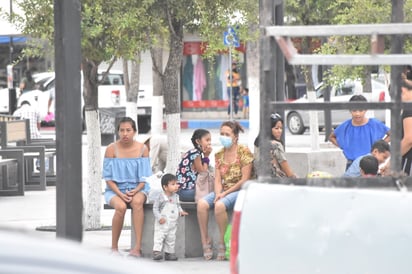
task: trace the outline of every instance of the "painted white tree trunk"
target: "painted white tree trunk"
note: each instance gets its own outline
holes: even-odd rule
[[[163,107],[164,103],[163,100],[163,96],[153,96],[152,101],[152,106],[151,127],[151,133],[154,134],[161,134],[163,129]]]
[[[310,125],[311,144],[311,148],[313,151],[317,151],[320,149],[319,140],[319,128],[318,115],[318,111],[316,110],[312,110],[314,111],[309,111]],[[309,102],[316,102],[316,92],[314,91],[307,91],[308,97]]]
[[[168,145],[169,143],[167,155],[166,172],[167,173],[175,174],[179,162],[181,157],[180,152],[180,134],[181,130],[180,125],[180,113],[173,114],[167,114],[166,117],[167,133]]]
[[[137,103],[135,102],[126,102],[126,116],[131,118],[135,121],[136,125],[137,129],[138,128],[137,113]]]
[[[85,220],[84,224],[86,229],[97,229],[101,228],[101,219],[100,221],[102,202],[101,204],[102,194],[102,181],[101,148],[101,141],[99,115],[97,111],[85,111],[86,122],[87,126],[87,170],[83,172],[86,176],[86,186],[84,186],[83,196],[85,200]]]

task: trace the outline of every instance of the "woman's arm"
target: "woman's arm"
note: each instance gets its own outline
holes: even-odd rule
[[[253,163],[250,163],[250,164],[243,166],[241,170],[242,176],[240,180],[234,185],[225,191],[221,193],[224,195],[221,197],[223,197],[232,192],[234,192],[240,190],[243,184],[244,183],[251,178]]]
[[[117,184],[112,180],[106,180],[106,183],[112,191],[116,193],[116,195],[126,202],[129,202],[127,195],[126,195],[119,190]],[[107,158],[114,158],[115,156],[114,149],[114,145],[112,142],[106,149],[104,157]]]
[[[287,176],[288,177],[293,178],[297,178],[296,174],[293,172],[290,166],[286,160],[280,163],[280,166],[282,170]]]
[[[220,169],[218,168],[216,168],[215,171],[215,178],[214,191],[216,195],[216,196],[220,193],[221,193],[223,187],[222,186],[222,178],[220,173]]]
[[[408,117],[404,119],[403,120],[404,135],[401,141],[401,154],[402,156],[406,154],[412,147],[412,117]]]

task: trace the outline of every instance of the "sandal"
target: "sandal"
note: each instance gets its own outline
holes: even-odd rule
[[[213,256],[213,252],[212,247],[210,241],[208,243],[203,245],[203,255],[204,259],[208,261],[209,260],[211,260]]]
[[[142,254],[141,249],[138,253],[132,252],[132,251],[131,249],[129,253],[127,256],[133,258],[141,258],[142,256]]]
[[[226,260],[226,248],[225,244],[219,244],[218,249],[217,258],[215,258],[219,261],[222,261]]]

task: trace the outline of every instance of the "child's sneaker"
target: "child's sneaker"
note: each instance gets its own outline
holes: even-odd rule
[[[176,253],[169,253],[165,252],[165,260],[168,261],[177,261],[178,259],[176,255],[174,254]]]
[[[162,260],[163,258],[162,252],[158,251],[153,251],[153,260]]]

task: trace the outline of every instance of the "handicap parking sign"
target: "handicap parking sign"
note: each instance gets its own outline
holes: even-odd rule
[[[232,27],[228,27],[228,30],[224,32],[224,45],[227,46],[231,46],[238,47],[240,46],[240,42],[237,35],[235,31]]]

